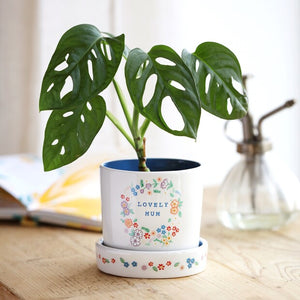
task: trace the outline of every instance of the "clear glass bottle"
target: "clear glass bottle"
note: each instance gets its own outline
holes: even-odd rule
[[[300,208],[300,187],[299,182],[294,174],[277,160],[274,159],[270,153],[261,153],[250,156],[246,154],[241,154],[241,159],[230,171],[224,181],[220,189],[217,201],[217,214],[220,221],[224,226],[233,229],[249,230],[264,229],[277,229],[291,221],[299,214]]]
[[[224,226],[233,229],[249,230],[264,229],[277,229],[291,221],[298,215],[300,215],[300,183],[296,176],[282,163],[278,159],[274,159],[269,151],[272,149],[271,143],[262,137],[261,128],[262,122],[268,117],[280,111],[285,108],[292,106],[295,102],[292,99],[283,105],[272,111],[260,118],[256,127],[253,126],[252,118],[249,113],[242,119],[243,131],[243,141],[237,142],[237,151],[241,156],[240,161],[231,169],[220,187],[219,194],[217,200],[217,214],[220,221]]]

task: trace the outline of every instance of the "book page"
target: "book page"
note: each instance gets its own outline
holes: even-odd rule
[[[12,196],[21,202],[27,208],[34,200],[33,194],[41,194],[55,181],[63,174],[63,169],[60,169],[48,172],[43,172],[43,165],[41,159],[36,156],[29,154],[18,154],[14,155],[6,155],[0,156],[0,187]]]

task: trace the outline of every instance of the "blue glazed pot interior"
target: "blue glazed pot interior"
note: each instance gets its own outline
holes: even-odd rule
[[[148,158],[147,161],[147,165],[149,169],[153,172],[166,171],[174,171],[185,170],[195,168],[201,166],[198,162],[186,160],[176,159],[154,158]],[[126,159],[124,160],[117,160],[104,163],[103,166],[109,168],[120,170],[129,171],[138,171],[138,159]]]

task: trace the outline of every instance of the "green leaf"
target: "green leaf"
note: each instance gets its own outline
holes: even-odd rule
[[[46,171],[54,169],[70,163],[86,152],[102,125],[105,118],[106,106],[104,100],[101,96],[96,96],[88,102],[76,107],[72,109],[66,108],[68,109],[55,110],[51,113],[46,127],[43,148],[43,159],[45,172]]]
[[[141,229],[148,233],[151,231],[149,229],[145,227],[141,227]]]
[[[70,107],[75,107],[83,104],[92,99],[107,87],[112,80],[119,66],[124,48],[124,34],[117,37],[104,37],[102,33],[94,26],[86,24],[82,24],[71,28],[62,36],[52,57],[43,79],[40,97],[40,110],[50,110]],[[61,98],[60,94],[68,77],[72,82],[74,87],[70,87],[71,91]]]
[[[155,266],[154,265],[152,269],[156,272],[158,271],[158,268]]]
[[[248,106],[246,94],[243,88],[243,85],[241,69],[238,61],[235,55],[227,48],[220,44],[211,42],[206,42],[198,46],[194,54],[190,54],[185,49],[182,53],[183,60],[189,68],[193,75],[201,101],[201,106],[208,112],[225,119],[233,119],[242,118],[247,112],[247,108]],[[240,92],[234,87],[234,83],[240,87]]]
[[[126,261],[122,258],[120,258],[120,262],[124,264],[125,262]]]
[[[178,262],[174,264],[174,268],[175,267],[179,266],[180,263]]]
[[[196,138],[200,117],[201,109],[200,102],[191,72],[176,52],[167,46],[161,45],[153,47],[148,54],[139,49],[133,49],[129,54],[125,67],[125,74],[128,91],[134,104],[139,110],[139,112],[162,129],[174,135],[185,136]],[[172,101],[181,115],[184,122],[184,128],[181,130],[172,130],[167,124],[162,115],[162,102],[166,97],[170,97]],[[144,107],[143,98],[146,84],[152,74],[156,74],[157,80],[154,92],[152,97],[148,104]],[[166,59],[171,65],[159,61],[159,59]],[[182,88],[174,87],[179,84]]]

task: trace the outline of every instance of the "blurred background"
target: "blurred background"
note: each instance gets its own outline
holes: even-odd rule
[[[280,105],[286,100],[293,98],[299,101],[297,105],[267,120],[263,126],[263,134],[273,142],[273,154],[281,159],[300,179],[300,103],[300,1],[296,0],[184,0],[109,0],[0,0],[0,154],[6,154],[30,152],[41,155],[44,129],[48,115],[47,111],[39,114],[38,100],[43,75],[61,35],[72,26],[82,23],[95,24],[100,30],[117,34],[125,33],[126,43],[129,48],[141,47],[146,52],[155,44],[164,44],[173,47],[179,54],[184,47],[192,53],[198,44],[207,41],[219,42],[231,49],[239,59],[244,74],[250,74],[254,77],[248,81],[249,108],[256,120],[263,114]],[[203,110],[197,141],[186,138],[172,136],[152,125],[147,132],[147,157],[172,157],[194,159],[203,164],[204,186],[220,184],[227,172],[239,158],[234,145],[225,138],[223,131],[225,121],[209,115]],[[86,156],[103,156],[109,153],[119,157],[128,157],[133,158],[135,154],[125,140],[107,119]],[[108,89],[104,95],[110,109],[118,116],[121,112],[112,90]],[[234,121],[236,139],[240,138],[241,126],[238,121]],[[176,122],[176,114],[170,115],[171,121]]]

